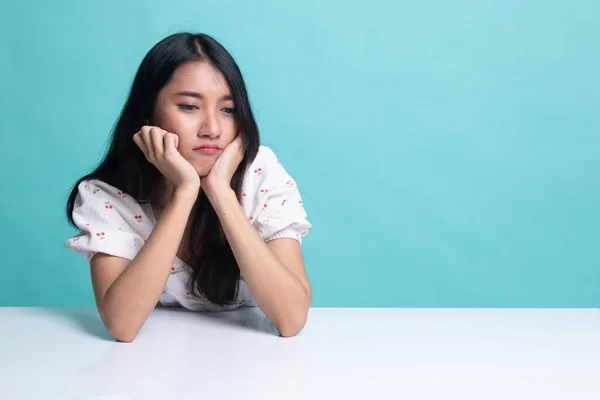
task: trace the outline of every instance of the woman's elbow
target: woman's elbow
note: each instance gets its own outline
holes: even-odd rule
[[[307,320],[307,313],[303,313],[302,315],[297,316],[293,318],[289,318],[286,320],[281,322],[278,327],[279,332],[281,337],[291,337],[295,336],[301,332],[304,328],[306,324]]]
[[[110,336],[111,336],[115,339],[120,342],[129,343],[133,342],[137,335],[137,333],[124,331],[119,329],[107,327],[107,330]]]
[[[303,330],[306,324],[310,307],[312,300],[312,293],[309,286],[306,290],[305,296],[302,302],[302,305],[298,307],[293,311],[289,311],[285,318],[281,318],[277,328],[279,331],[281,337],[291,337],[295,336]]]
[[[119,321],[115,321],[109,318],[104,321],[105,323],[105,327],[109,335],[114,338],[119,342],[130,343],[135,339],[138,333],[139,329],[134,329],[126,324]]]

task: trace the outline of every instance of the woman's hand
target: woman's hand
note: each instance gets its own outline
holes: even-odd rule
[[[200,187],[200,179],[198,173],[190,163],[181,156],[177,149],[179,140],[177,135],[168,132],[160,128],[153,126],[143,126],[140,131],[133,136],[133,140],[143,152],[147,160],[151,163],[173,184],[176,189],[184,189],[198,192]]]
[[[201,185],[204,191],[211,202],[217,196],[221,193],[231,190],[231,180],[235,172],[244,156],[244,148],[242,138],[239,134],[224,150],[215,162],[207,176],[201,179]]]

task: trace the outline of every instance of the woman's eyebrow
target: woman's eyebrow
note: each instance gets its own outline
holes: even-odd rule
[[[180,96],[191,97],[199,99],[204,99],[204,95],[200,93],[191,91],[182,91],[175,93],[175,95]],[[231,101],[233,100],[233,96],[231,95],[226,95],[221,98],[222,101]]]

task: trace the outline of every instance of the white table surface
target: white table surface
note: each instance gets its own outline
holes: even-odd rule
[[[534,399],[600,399],[600,309],[310,309],[307,327],[295,338],[280,338],[258,308],[249,308],[217,314],[194,313],[178,309],[155,309],[134,343],[117,343],[107,335],[94,309],[0,308],[0,399],[109,399],[113,400],[238,399]]]

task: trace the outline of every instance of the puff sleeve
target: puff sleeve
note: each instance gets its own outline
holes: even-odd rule
[[[118,189],[98,180],[82,181],[78,187],[78,193],[74,204],[73,219],[81,233],[65,241],[67,247],[89,260],[99,252],[132,260],[140,250],[145,241],[140,232],[139,227],[135,225],[144,223],[145,216],[139,204]]]
[[[249,171],[247,190],[252,196],[250,208],[250,218],[260,237],[267,242],[275,239],[286,238],[296,239],[301,242],[303,237],[307,235],[312,226],[308,220],[300,192],[295,181],[288,173],[278,160],[273,151],[269,147],[261,146],[258,154]]]

